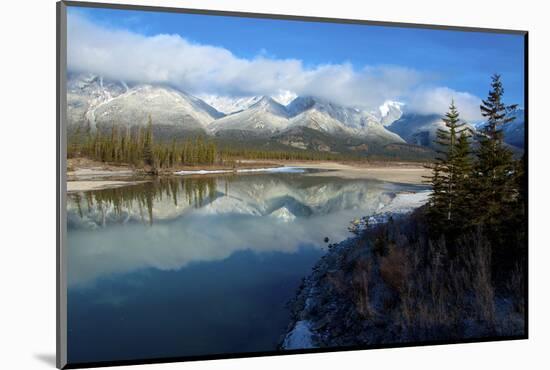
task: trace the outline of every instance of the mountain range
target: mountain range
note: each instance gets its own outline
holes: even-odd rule
[[[278,99],[270,96],[260,96],[233,98],[223,96],[205,95],[202,99],[170,86],[147,84],[130,84],[91,74],[69,74],[67,90],[69,133],[82,128],[93,130],[108,130],[114,125],[130,128],[146,124],[150,115],[153,120],[155,137],[161,139],[185,137],[189,135],[208,135],[220,141],[236,142],[267,148],[320,151],[338,153],[378,153],[393,152],[397,155],[431,155],[436,129],[444,125],[439,115],[422,115],[406,112],[406,106],[399,102],[387,101],[374,112],[348,107],[323,99],[311,96],[287,96]],[[523,148],[523,120],[518,119],[505,129],[505,137],[514,146]]]
[[[525,145],[525,112],[523,108],[519,108],[514,111],[507,114],[507,117],[512,117],[515,119],[510,122],[506,124],[502,128],[504,139],[505,142],[514,147],[523,150]],[[486,122],[481,122],[476,125],[476,129],[481,130],[486,126]]]

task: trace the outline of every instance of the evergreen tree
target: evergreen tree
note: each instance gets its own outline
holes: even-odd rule
[[[461,212],[457,211],[466,205],[460,197],[464,193],[465,182],[468,177],[470,151],[468,137],[468,129],[459,117],[459,113],[453,101],[443,119],[446,128],[437,129],[437,136],[435,142],[438,148],[438,155],[432,168],[432,175],[428,178],[432,188],[432,194],[430,199],[429,216],[433,227],[438,231],[443,232],[458,226],[456,219]]]
[[[429,206],[427,216],[431,226],[437,233],[443,230],[445,222],[445,192],[444,193],[445,183],[444,177],[442,174],[442,169],[443,165],[437,160],[433,165],[426,167],[431,170],[431,175],[427,177],[427,183],[431,184],[432,190],[428,202]]]
[[[176,147],[176,142],[175,137],[172,141],[172,143],[169,154],[169,167],[173,167],[176,163],[177,152]]]
[[[471,226],[472,214],[475,205],[474,203],[475,199],[472,192],[472,176],[473,164],[472,151],[470,141],[471,134],[469,130],[463,130],[458,139],[455,151],[454,160],[455,175],[456,215],[455,219],[460,220],[460,224],[461,228]]]
[[[152,123],[152,119],[150,114],[148,120],[147,128],[144,136],[143,143],[142,155],[144,163],[150,166],[154,169],[155,167],[155,163],[153,149],[153,140]]]
[[[487,99],[483,100],[480,107],[482,115],[488,120],[479,138],[479,148],[477,152],[477,160],[474,170],[475,187],[477,199],[477,207],[479,211],[476,218],[481,222],[493,225],[501,218],[505,205],[512,200],[515,192],[514,173],[514,164],[512,153],[503,143],[502,126],[515,118],[508,113],[515,111],[517,105],[505,105],[502,100],[504,90],[499,75],[495,74],[492,78],[491,90]]]
[[[111,161],[115,161],[115,163],[118,159],[118,130],[117,126],[113,123],[111,130],[111,137],[109,145],[109,157]]]

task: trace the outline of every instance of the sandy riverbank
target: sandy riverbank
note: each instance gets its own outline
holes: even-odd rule
[[[203,175],[231,173],[240,174],[259,172],[285,172],[283,168],[288,168],[290,172],[300,169],[314,169],[319,171],[305,174],[305,176],[332,177],[337,177],[347,179],[368,179],[408,184],[422,184],[425,179],[424,177],[429,175],[431,172],[420,164],[402,163],[393,163],[389,164],[385,163],[356,163],[352,162],[348,163],[321,161],[316,162],[312,161],[297,162],[293,161],[279,161],[268,164],[269,166],[264,162],[260,164],[253,161],[243,161],[242,166],[236,168],[223,170],[213,170],[195,169],[187,171],[175,171],[174,174],[179,175]]]
[[[97,190],[101,190],[105,189],[121,187],[136,184],[143,181],[125,181],[103,180],[78,180],[76,181],[67,181],[67,192],[79,192]]]
[[[358,163],[352,162],[348,163],[332,162],[286,162],[285,166],[301,167],[322,170],[327,170],[308,174],[307,176],[331,176],[349,179],[368,179],[409,184],[422,184],[424,180],[424,176],[430,175],[430,170],[425,168],[422,164],[406,163]]]
[[[430,171],[422,166],[422,164],[405,162],[373,163],[317,161],[262,161],[244,160],[238,162],[235,167],[212,166],[208,167],[194,167],[170,170],[165,170],[160,176],[181,175],[189,175],[198,176],[218,173],[222,174],[235,173],[250,173],[266,171],[271,171],[275,168],[283,167],[319,170],[304,176],[335,177],[347,179],[368,179],[409,184],[422,184],[425,176],[429,175]],[[80,158],[69,160],[67,172],[67,192],[75,192],[104,189],[129,185],[136,183],[135,178],[143,179],[145,173],[128,166],[115,166]]]
[[[128,166],[116,166],[94,161],[84,158],[78,158],[74,159],[69,159],[67,163],[67,192],[79,192],[121,187],[138,183],[143,181],[136,181],[135,178],[138,175],[134,169]]]

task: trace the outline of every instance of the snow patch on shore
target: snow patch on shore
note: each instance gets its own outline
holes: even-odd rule
[[[175,175],[201,175],[208,174],[231,173],[251,173],[255,172],[272,173],[301,173],[305,172],[305,169],[298,167],[274,167],[272,168],[260,168],[238,169],[216,170],[186,170],[174,172]]]
[[[302,321],[297,321],[294,327],[286,336],[281,347],[287,350],[295,349],[299,349],[316,348],[313,344],[312,338],[312,334],[309,321],[305,320],[300,320]]]
[[[429,197],[432,191],[430,190],[424,190],[426,191],[412,192],[401,192],[397,193],[394,199],[390,203],[378,210],[378,213],[393,213],[398,214],[407,213],[423,205],[428,202]]]
[[[231,170],[192,170],[188,171],[184,170],[182,171],[178,171],[173,173],[176,175],[197,175],[212,174],[227,173],[234,172]]]
[[[387,204],[380,203],[377,210],[374,214],[356,219],[350,222],[349,231],[357,235],[370,227],[388,222],[391,217],[395,215],[401,215],[409,213],[428,202],[432,190],[424,190],[426,191],[412,192],[399,192],[394,195],[392,200]]]

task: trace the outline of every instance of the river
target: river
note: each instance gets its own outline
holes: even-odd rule
[[[67,205],[68,252],[68,358],[70,363],[193,356],[274,351],[289,323],[289,311],[286,304],[294,295],[302,280],[326,250],[328,243],[338,242],[350,237],[348,227],[351,220],[386,210],[395,210],[395,201],[404,195],[427,191],[425,187],[370,180],[345,179],[334,176],[310,176],[308,170],[271,173],[225,174],[163,178],[119,188],[69,194]]]

